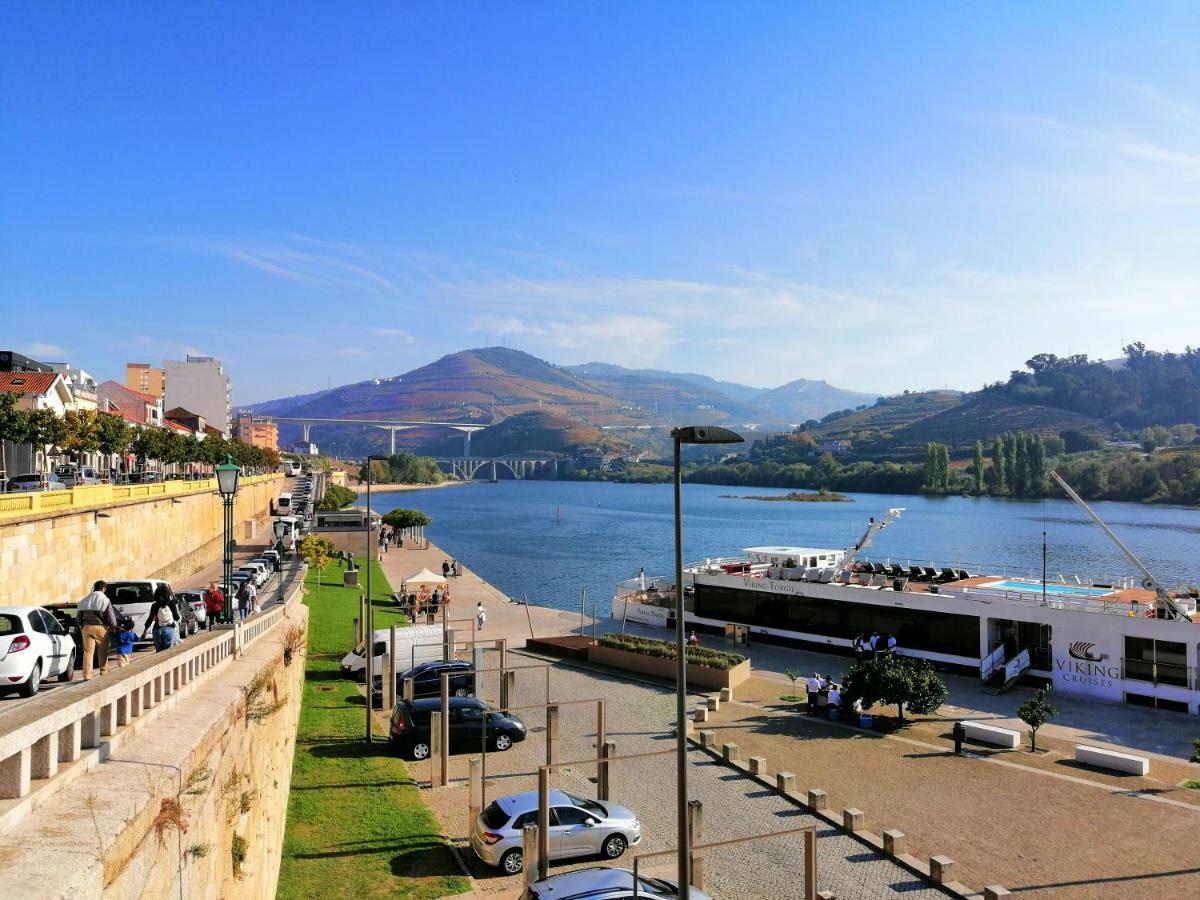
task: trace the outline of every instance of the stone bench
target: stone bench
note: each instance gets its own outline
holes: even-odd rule
[[[1017,749],[1020,745],[1021,735],[1018,731],[978,722],[964,721],[960,723],[963,727],[966,738],[973,741],[997,746],[1009,749]]]
[[[1085,745],[1076,745],[1075,750],[1076,762],[1100,768],[1144,776],[1149,773],[1149,758]]]

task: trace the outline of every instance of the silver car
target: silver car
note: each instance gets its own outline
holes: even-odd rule
[[[626,868],[592,867],[552,876],[529,885],[518,900],[616,900],[633,898],[634,873]],[[639,874],[637,896],[653,900],[657,898],[677,898],[679,894],[677,882]],[[689,893],[691,900],[711,900],[710,896],[692,887]]]
[[[549,856],[551,860],[599,854],[611,860],[620,857],[628,846],[639,844],[641,838],[641,825],[633,811],[614,803],[589,800],[558,790],[550,790],[549,795],[550,817]],[[501,867],[506,874],[518,874],[523,868],[523,829],[526,824],[537,824],[538,792],[532,791],[500,798],[489,805],[477,819],[469,841],[477,857],[486,864]]]
[[[62,482],[57,476],[51,473],[32,473],[15,475],[8,479],[6,486],[6,492],[31,492],[61,490],[67,489],[67,485]]]

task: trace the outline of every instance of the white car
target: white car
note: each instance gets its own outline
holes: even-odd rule
[[[7,480],[6,488],[7,492],[31,492],[61,490],[67,489],[67,485],[62,482],[57,476],[51,473],[30,473],[13,476]]]
[[[206,603],[207,589],[191,589],[175,592],[177,603],[186,602],[191,606],[196,616],[197,630],[205,628],[207,621],[207,610]]]
[[[16,688],[23,697],[32,697],[37,693],[44,678],[55,677],[64,683],[72,681],[74,672],[75,645],[73,639],[52,614],[39,607],[0,607],[0,691]]]

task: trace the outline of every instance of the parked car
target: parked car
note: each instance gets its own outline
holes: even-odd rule
[[[139,643],[145,644],[149,639],[141,639],[149,612],[153,602],[155,591],[167,582],[156,579],[117,581],[108,582],[104,592],[110,599],[118,616],[127,615],[134,621],[134,629],[139,636]]]
[[[75,464],[65,464],[55,467],[53,474],[68,487],[84,485],[100,484],[100,478],[94,468],[90,466],[79,466]]]
[[[480,750],[481,729],[486,729],[486,744],[496,751],[506,751],[515,743],[525,740],[528,728],[517,716],[492,710],[486,703],[474,698],[454,697],[449,699],[450,731],[450,752],[470,752]],[[422,699],[412,701],[402,700],[396,703],[391,716],[389,734],[392,747],[402,755],[414,760],[427,759],[431,752],[430,716],[440,709],[440,699]]]
[[[63,490],[68,487],[54,473],[29,473],[12,476],[7,480],[6,491],[11,492],[31,492],[57,490]]]
[[[200,631],[202,626],[199,617],[192,603],[181,599],[176,593],[176,604],[179,614],[179,620],[177,624],[177,633],[180,640],[193,635]]]
[[[236,571],[247,574],[255,587],[260,587],[267,581],[267,569],[263,566],[251,563],[247,563],[239,567]]]
[[[611,860],[620,857],[628,847],[641,841],[641,824],[634,812],[617,804],[586,799],[560,790],[550,790],[549,795],[550,815],[549,855],[551,860],[599,854]],[[530,791],[497,799],[480,814],[472,831],[470,844],[477,857],[486,864],[501,867],[506,874],[518,874],[523,868],[522,841],[524,824],[537,822],[538,791]]]
[[[69,633],[51,613],[39,607],[2,607],[0,611],[0,690],[16,689],[23,697],[33,697],[38,691],[43,679],[55,677],[62,683],[70,682],[74,676],[75,645]]]
[[[78,611],[76,605],[68,605],[43,607],[44,611],[50,612],[71,638],[75,648],[74,668],[78,669],[82,668],[82,635],[78,623]]]
[[[404,681],[409,678],[413,678],[413,698],[418,699],[434,697],[440,698],[441,675],[445,673],[449,674],[449,694],[454,697],[466,697],[473,696],[475,692],[475,673],[471,663],[458,660],[435,660],[418,665],[402,673],[397,673],[395,689],[397,698],[402,695]],[[382,675],[376,675],[374,681],[373,698],[374,708],[382,708]]]
[[[634,873],[627,869],[597,866],[558,874],[530,884],[520,896],[519,900],[599,900],[623,900],[634,897],[633,886]],[[658,898],[677,898],[679,894],[677,882],[638,874],[638,896],[654,900]],[[689,891],[691,900],[711,900],[711,896],[692,887]]]
[[[180,605],[186,604],[193,612],[197,628],[192,631],[203,629],[207,623],[207,612],[205,603],[208,593],[207,589],[180,590],[175,594],[177,601]]]

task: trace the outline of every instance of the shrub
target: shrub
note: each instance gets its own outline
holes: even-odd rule
[[[673,642],[630,635],[606,634],[599,637],[599,645],[662,659],[676,659],[676,648]],[[719,670],[728,670],[744,661],[746,657],[733,653],[724,652],[702,647],[687,647],[686,658],[688,664]]]

